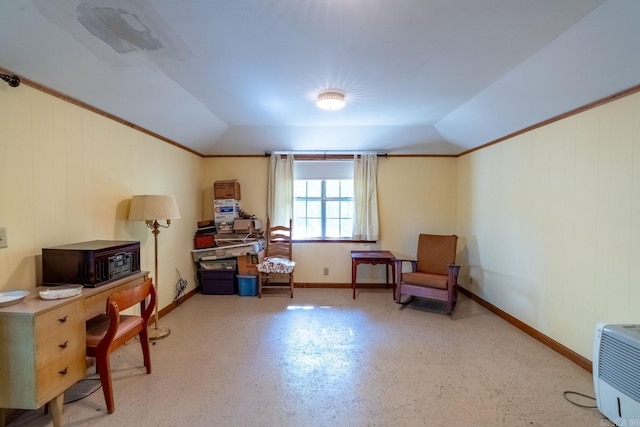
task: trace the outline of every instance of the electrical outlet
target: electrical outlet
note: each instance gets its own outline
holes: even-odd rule
[[[4,248],[8,247],[7,234],[6,228],[2,227],[1,229],[0,227],[0,248]]]
[[[323,274],[324,276],[328,276],[329,274],[329,268],[324,268],[323,270]]]

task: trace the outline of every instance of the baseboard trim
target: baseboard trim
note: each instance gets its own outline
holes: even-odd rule
[[[159,309],[158,316],[160,319],[175,309],[180,305],[190,298],[194,296],[198,292],[198,288],[194,288],[179,298],[160,310]],[[154,318],[152,317],[149,322],[149,324],[154,324]]]
[[[525,323],[502,310],[465,288],[458,285],[459,291],[477,303],[534,338],[556,351],[579,366],[592,373],[592,362],[588,359],[570,349],[533,328]]]

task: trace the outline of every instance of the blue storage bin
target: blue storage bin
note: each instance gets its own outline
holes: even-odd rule
[[[258,292],[257,280],[257,276],[249,275],[237,275],[238,291],[239,296],[257,296]]]

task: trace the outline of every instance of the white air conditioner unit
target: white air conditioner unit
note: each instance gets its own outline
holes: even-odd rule
[[[640,325],[619,325],[599,323],[596,328],[594,336],[593,359],[593,376],[596,400],[599,411],[618,426],[640,425]]]

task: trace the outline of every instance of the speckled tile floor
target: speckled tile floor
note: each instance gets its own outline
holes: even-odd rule
[[[273,292],[260,299],[251,297],[196,295],[161,320],[161,326],[173,329],[171,335],[152,346],[152,375],[145,375],[138,342],[131,342],[112,356],[116,409],[115,414],[107,415],[101,389],[82,400],[65,405],[63,419],[66,426],[481,426],[609,426],[596,409],[586,409],[573,405],[563,398],[563,390],[577,391],[593,396],[592,375],[462,295],[453,317],[443,315],[438,306],[419,301],[404,308],[393,303],[390,290],[361,289],[353,301],[350,289],[296,289],[294,298]],[[51,418],[40,410],[27,412],[9,426],[52,426]]]

